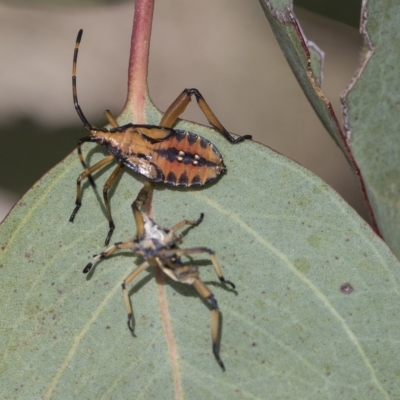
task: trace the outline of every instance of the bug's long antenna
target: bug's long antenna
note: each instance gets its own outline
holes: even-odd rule
[[[72,85],[73,97],[74,105],[78,115],[82,121],[86,129],[91,130],[96,130],[88,121],[84,115],[78,102],[76,84],[76,65],[78,56],[78,52],[81,39],[83,32],[82,28],[80,29],[77,36],[74,52],[73,62],[72,75]]]

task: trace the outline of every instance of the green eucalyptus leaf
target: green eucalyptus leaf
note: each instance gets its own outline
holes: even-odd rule
[[[101,261],[89,277],[81,272],[92,256],[100,251],[108,228],[102,204],[101,187],[113,169],[109,168],[96,175],[97,191],[84,184],[83,204],[73,224],[67,221],[74,205],[76,177],[83,171],[75,152],[46,175],[23,197],[0,227],[0,297],[1,326],[0,397],[5,399],[60,398],[149,398],[226,399],[231,398],[306,399],[399,398],[398,337],[400,323],[398,317],[400,265],[387,247],[340,197],[318,178],[297,164],[252,141],[232,145],[212,130],[182,121],[180,127],[200,134],[213,141],[223,155],[229,171],[215,183],[203,189],[185,190],[156,186],[153,204],[155,220],[166,228],[185,218],[195,219],[204,211],[204,222],[187,233],[184,247],[200,245],[214,249],[225,276],[236,284],[236,293],[220,284],[207,257],[201,257],[201,277],[213,291],[218,301],[222,317],[221,355],[227,372],[221,372],[211,353],[210,311],[192,287],[165,279],[163,284],[156,284],[154,269],[150,269],[141,276],[130,292],[135,321],[135,338],[128,331],[121,289],[122,279],[140,262],[128,251]],[[113,193],[111,201],[116,227],[112,241],[127,240],[135,231],[130,205],[142,185],[135,176],[125,171]],[[103,157],[105,153],[88,144],[84,151],[91,165]]]
[[[365,38],[365,47],[360,68],[355,77],[343,96],[345,134],[342,130],[330,104],[320,90],[320,70],[313,54],[314,45],[304,38],[291,9],[292,5],[290,0],[259,0],[280,46],[304,92],[324,126],[341,149],[356,173],[360,178],[361,187],[366,199],[373,225],[382,235],[394,253],[400,257],[400,208],[398,200],[400,196],[400,157],[398,109],[400,86],[398,75],[400,33],[397,28],[400,20],[400,5],[394,0],[388,1],[384,8],[381,1],[370,0],[363,3],[361,30]]]
[[[400,258],[400,207],[399,203],[400,193],[400,144],[399,135],[400,125],[398,109],[400,100],[400,83],[398,69],[400,58],[400,34],[398,28],[400,21],[400,3],[393,0],[387,1],[383,7],[382,2],[369,0],[365,5],[362,15],[362,32],[366,40],[361,67],[352,83],[344,95],[344,109],[346,133],[350,139],[352,152],[362,172],[369,196],[381,231],[386,241],[396,255]]]

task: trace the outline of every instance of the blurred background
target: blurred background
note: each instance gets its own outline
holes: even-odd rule
[[[229,131],[239,134],[252,134],[254,139],[295,160],[318,175],[330,185],[366,219],[366,212],[357,182],[342,154],[317,118],[299,87],[278,46],[257,0],[156,0],[153,25],[149,77],[150,94],[154,103],[164,111],[184,88],[194,87],[200,90],[215,113]],[[133,13],[133,1],[66,0],[0,2],[0,50],[2,54],[0,72],[1,101],[0,110],[1,125],[0,168],[0,221],[15,202],[45,173],[74,149],[78,139],[87,135],[73,107],[71,89],[71,68],[75,39],[79,28],[84,29],[78,64],[78,90],[80,103],[89,121],[99,127],[106,123],[101,113],[107,108],[117,115],[125,103],[129,52]],[[363,41],[357,30],[362,0],[303,0],[295,2],[295,13],[307,38],[315,42],[325,53],[323,91],[331,102],[339,120],[342,116],[339,97],[356,70]],[[182,118],[208,124],[193,102]],[[71,192],[71,207],[75,195]]]

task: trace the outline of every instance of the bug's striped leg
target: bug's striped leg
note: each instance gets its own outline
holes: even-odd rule
[[[212,126],[222,134],[230,143],[234,144],[247,139],[251,139],[252,135],[246,135],[235,138],[230,134],[220,122],[206,102],[204,98],[198,90],[194,88],[189,89],[184,89],[182,93],[177,98],[165,112],[160,122],[160,126],[167,127],[172,127],[178,118],[184,111],[191,100],[191,96],[194,95],[201,110],[210,124]]]
[[[216,360],[219,365],[223,371],[225,371],[225,367],[219,355],[219,314],[218,303],[210,289],[206,286],[204,282],[197,278],[193,283],[193,285],[201,297],[207,300],[211,307],[211,327],[212,349],[213,353]]]
[[[222,274],[222,272],[216,259],[215,254],[212,250],[208,249],[209,255],[215,271],[217,275],[221,282],[227,285],[230,285],[234,290],[235,288],[235,287],[234,283],[228,280],[226,280]]]
[[[122,290],[124,301],[126,307],[128,319],[127,321],[128,327],[131,332],[134,332],[133,323],[132,325],[133,313],[131,303],[129,297],[128,290],[127,292],[126,285],[127,285],[133,281],[139,274],[149,267],[149,263],[146,261],[140,265],[125,278],[124,281],[122,285]]]
[[[69,221],[73,223],[75,216],[81,207],[82,201],[81,181],[83,180],[102,167],[107,164],[114,160],[114,156],[111,155],[101,160],[91,167],[86,169],[82,174],[80,174],[77,180],[77,194],[75,204],[76,205],[70,217]]]
[[[206,247],[193,247],[194,248],[164,250],[164,255],[167,257],[171,255],[175,255],[176,257],[180,257],[185,255],[194,254],[208,253],[209,255],[215,271],[220,281],[225,284],[230,286],[235,290],[235,285],[230,281],[225,279],[223,275],[220,267],[216,259],[214,251]]]
[[[126,249],[132,250],[133,249],[135,245],[134,238],[131,239],[123,242],[118,242],[108,248],[102,252],[97,255],[94,256],[91,262],[89,262],[83,270],[83,273],[88,273],[96,263],[100,260],[108,257],[116,252],[116,251]]]
[[[111,188],[118,176],[122,171],[124,167],[124,164],[119,164],[114,170],[108,179],[103,187],[103,197],[106,209],[108,221],[109,221],[109,230],[105,240],[105,245],[108,245],[111,238],[112,234],[115,229],[115,225],[112,216],[111,212],[109,199],[108,194],[109,189]],[[109,123],[113,127],[119,127],[118,123],[115,118],[109,110],[105,110],[103,113]]]
[[[83,167],[86,173],[88,170],[88,168],[84,160],[81,148],[82,144],[86,142],[91,142],[93,138],[89,137],[84,137],[79,140],[77,146],[78,156]],[[94,188],[97,186],[96,185],[93,178],[91,174],[89,174],[88,177],[88,179],[92,187]]]
[[[78,144],[77,148],[78,152],[78,156],[83,167],[86,172],[88,169],[84,160],[83,157],[81,149],[81,144]],[[96,187],[96,185],[92,176],[92,175],[89,174],[88,176],[88,180],[89,180],[91,186],[94,188]]]
[[[124,167],[124,166],[121,162],[114,170],[110,176],[107,180],[103,187],[103,197],[105,204],[107,215],[107,216],[109,223],[109,230],[105,241],[105,245],[108,245],[113,232],[115,228],[115,225],[112,216],[111,212],[109,199],[108,194],[109,189],[111,188],[118,176],[122,171]]]
[[[133,316],[132,306],[131,305],[128,292],[125,286],[130,283],[142,272],[149,266],[149,262],[144,262],[139,266],[124,279],[122,286],[122,290],[124,301],[126,307],[128,318],[127,322],[129,330],[133,332],[132,320]],[[92,261],[87,264],[82,273],[88,273],[96,263],[100,260],[108,257],[116,252],[116,251],[126,249],[132,250],[135,246],[135,238],[122,242],[118,242],[111,246],[103,252],[99,254],[94,256]]]
[[[227,140],[233,144],[243,141],[247,139],[252,139],[252,135],[247,135],[239,136],[235,138],[230,134],[220,122],[206,102],[202,95],[198,90],[193,88],[194,89],[186,89],[189,95],[195,95],[198,104],[201,110],[206,117],[209,123],[223,135]]]
[[[199,218],[196,221],[192,220],[184,220],[178,223],[171,228],[170,231],[175,232],[179,230],[186,225],[190,225],[195,226],[199,225],[202,221],[204,217],[204,213],[201,213]]]

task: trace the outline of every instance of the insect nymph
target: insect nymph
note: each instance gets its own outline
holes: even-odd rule
[[[239,136],[235,138],[226,130],[216,117],[205,101],[203,97],[197,89],[185,89],[164,113],[159,125],[141,125],[129,123],[120,127],[108,109],[104,114],[112,128],[108,129],[95,127],[90,124],[84,115],[78,102],[76,86],[76,65],[82,30],[80,30],[77,37],[73,61],[72,81],[74,105],[79,116],[90,135],[79,139],[77,148],[80,160],[84,168],[84,172],[77,178],[77,194],[74,209],[69,219],[72,223],[82,203],[81,182],[88,177],[91,184],[95,186],[92,174],[101,168],[115,160],[118,164],[104,185],[103,194],[109,225],[109,231],[105,241],[106,246],[114,230],[115,226],[111,213],[108,192],[125,166],[136,173],[146,181],[163,183],[168,185],[184,187],[202,186],[213,181],[226,170],[221,154],[211,142],[196,134],[172,128],[191,100],[194,95],[200,108],[212,126],[224,136],[232,144],[238,143],[246,139],[251,139],[250,135]],[[106,147],[110,154],[92,166],[87,168],[82,155],[81,147],[84,142],[92,142]]]
[[[208,302],[211,308],[211,326],[212,350],[216,360],[222,369],[226,370],[219,354],[219,313],[218,304],[212,292],[199,277],[199,271],[198,266],[183,262],[182,258],[194,254],[208,253],[219,280],[225,285],[229,285],[234,289],[235,285],[224,278],[213,251],[206,247],[179,248],[183,238],[175,232],[187,225],[198,226],[203,219],[203,213],[197,221],[184,220],[176,224],[170,229],[161,228],[144,212],[140,210],[151,195],[151,184],[145,184],[132,206],[137,227],[137,233],[132,239],[116,243],[101,253],[95,256],[91,262],[84,268],[83,272],[88,273],[96,263],[120,250],[129,250],[146,260],[130,273],[124,280],[122,287],[123,296],[128,316],[128,327],[133,333],[132,319],[133,313],[131,304],[126,286],[131,283],[144,271],[151,266],[159,268],[173,280],[194,286],[200,296]]]

